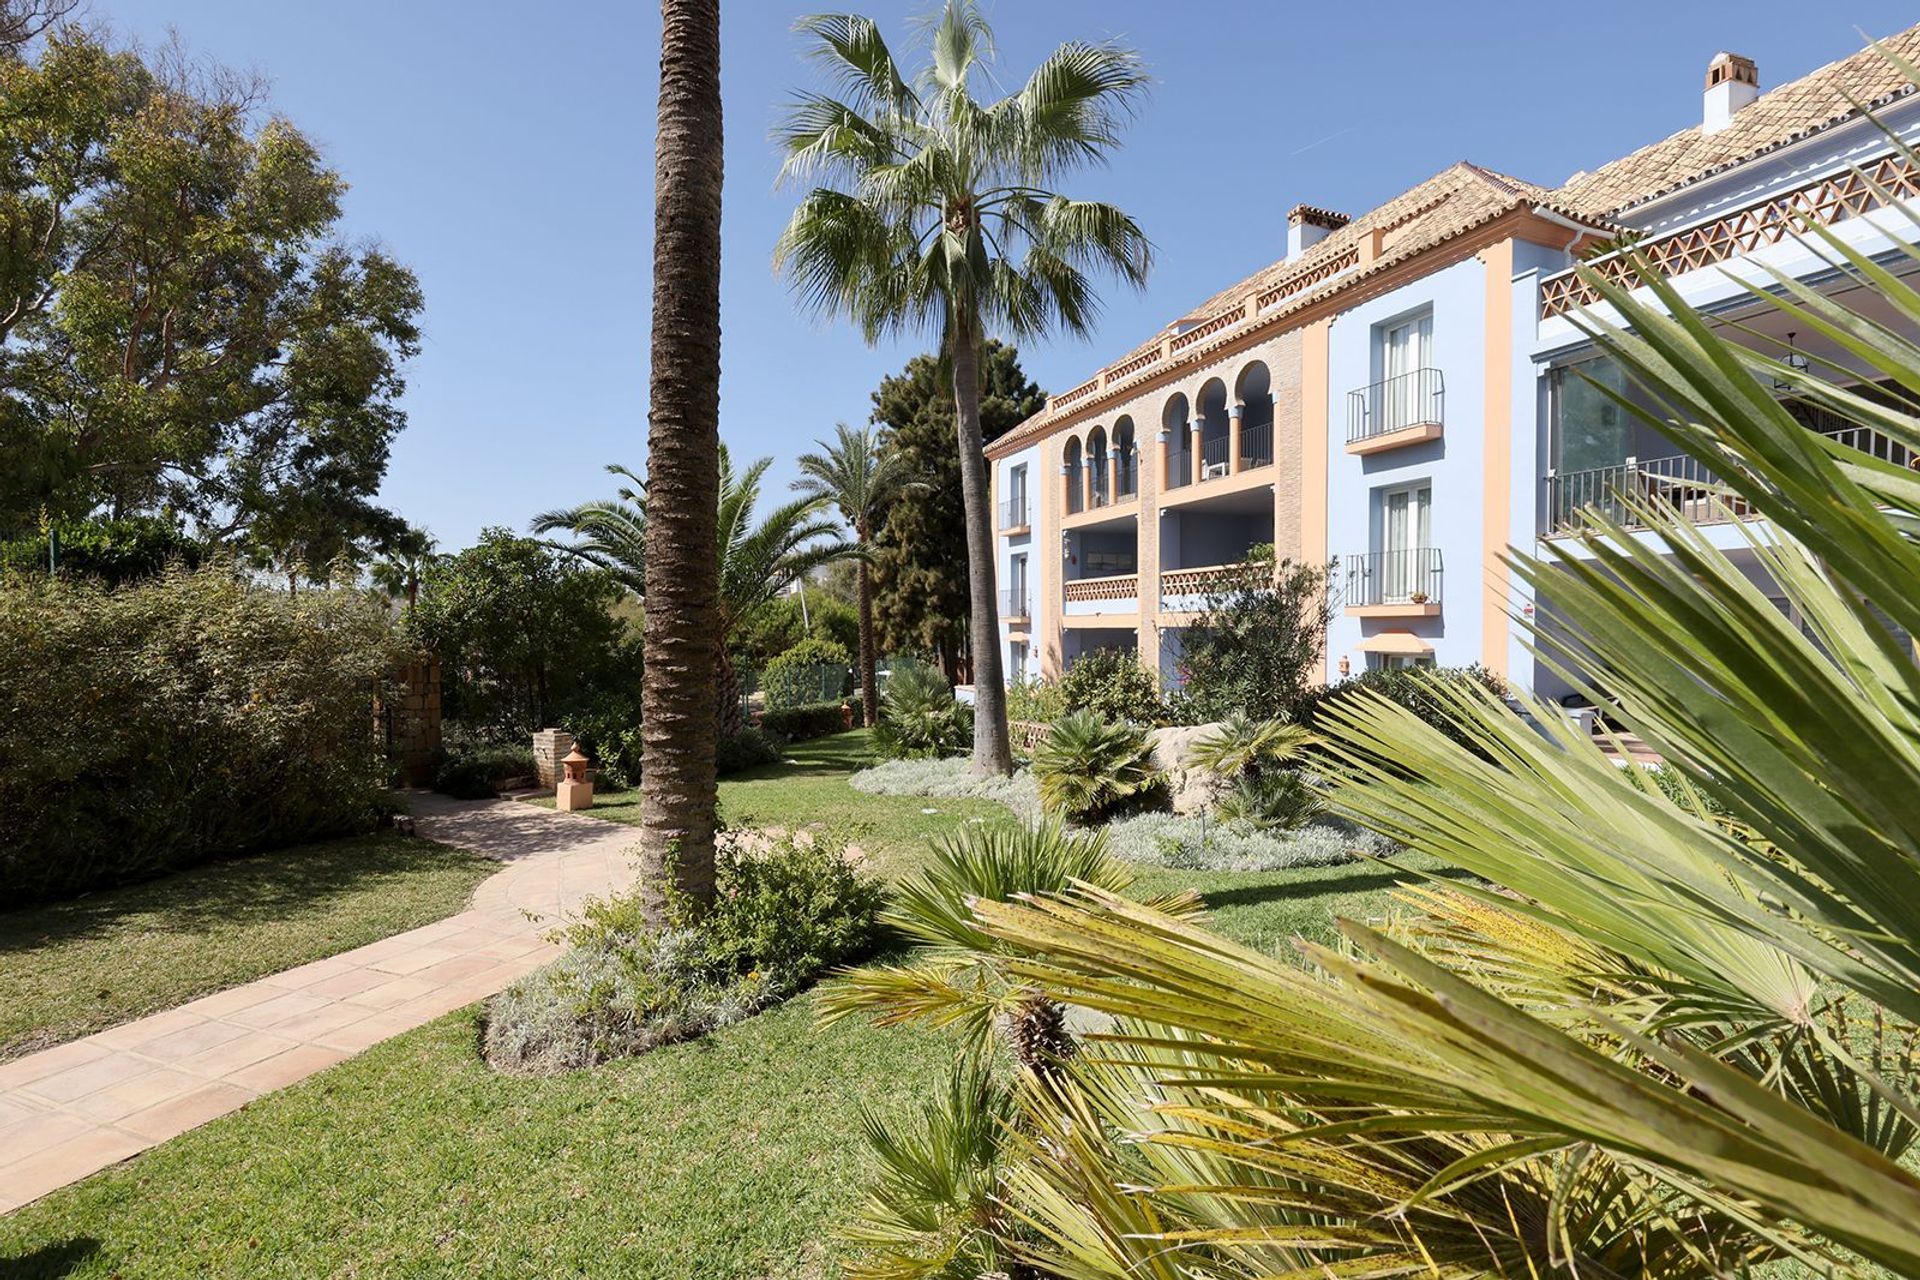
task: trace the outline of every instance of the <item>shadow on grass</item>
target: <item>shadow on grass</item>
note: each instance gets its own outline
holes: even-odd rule
[[[342,893],[363,890],[418,868],[424,860],[463,856],[430,841],[391,834],[379,834],[314,843],[191,868],[149,881],[0,913],[0,954],[26,952],[111,931],[129,916],[142,916],[140,928],[151,933],[204,933],[215,925],[260,924],[281,920]]]
[[[92,1237],[78,1237],[61,1242],[46,1245],[23,1254],[0,1255],[0,1275],[13,1280],[53,1280],[70,1275],[82,1264],[99,1252],[100,1242]]]
[[[1362,875],[1334,875],[1202,891],[1202,896],[1209,909],[1309,899],[1330,895],[1350,895],[1385,890],[1423,879],[1428,875],[1410,871],[1385,871]],[[1462,881],[1478,880],[1471,873],[1457,868],[1443,868],[1429,873],[1436,878]]]

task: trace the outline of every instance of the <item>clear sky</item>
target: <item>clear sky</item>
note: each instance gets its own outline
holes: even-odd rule
[[[148,42],[174,28],[192,50],[268,77],[275,106],[313,136],[349,181],[348,234],[380,242],[420,274],[426,295],[424,352],[408,367],[408,429],[396,443],[383,500],[454,549],[491,523],[523,529],[536,511],[611,493],[603,463],[644,461],[657,7],[640,0],[585,0],[549,5],[472,0],[90,0],[90,17]],[[1920,19],[1912,4],[1878,0],[1615,0],[1605,5],[1324,0],[987,0],[1010,87],[1065,38],[1121,38],[1144,53],[1156,84],[1115,165],[1072,183],[1070,194],[1115,200],[1136,216],[1158,248],[1155,275],[1144,295],[1112,288],[1094,340],[1056,339],[1023,351],[1027,371],[1047,390],[1064,390],[1198,301],[1281,256],[1287,208],[1301,201],[1356,214],[1462,158],[1550,185],[1699,120],[1705,65],[1722,47],[1755,58],[1767,89]],[[722,432],[737,456],[774,455],[773,484],[787,484],[791,459],[840,420],[864,420],[875,384],[921,346],[868,350],[854,331],[799,315],[770,266],[770,250],[796,196],[773,185],[778,163],[767,136],[787,91],[807,78],[790,21],[829,5],[781,0],[723,0],[727,179],[724,216]],[[873,2],[864,10],[881,18],[901,55],[925,0]]]

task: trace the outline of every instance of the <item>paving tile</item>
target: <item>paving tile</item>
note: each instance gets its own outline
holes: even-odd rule
[[[414,977],[394,977],[381,985],[348,997],[346,1002],[370,1009],[388,1009],[432,990],[432,984]]]
[[[177,1070],[156,1067],[141,1075],[82,1099],[68,1109],[97,1122],[110,1124],[126,1116],[180,1096],[206,1084],[206,1079]]]
[[[151,1144],[139,1136],[114,1129],[90,1126],[88,1131],[23,1161],[0,1167],[0,1198],[25,1203],[136,1154]]]
[[[227,1076],[228,1082],[259,1093],[264,1093],[296,1083],[348,1057],[348,1052],[315,1044],[300,1045]]]
[[[158,1105],[133,1114],[119,1121],[118,1128],[154,1143],[161,1142],[236,1109],[255,1096],[253,1091],[225,1082],[212,1082]]]
[[[137,1046],[134,1050],[146,1056],[167,1062],[177,1061],[249,1034],[248,1028],[223,1021],[204,1021]]]
[[[18,1093],[7,1097],[0,1097],[0,1132],[9,1126],[46,1111],[50,1105],[30,1096]]]
[[[495,966],[499,962],[489,956],[461,955],[441,962],[419,971],[414,976],[437,985],[443,985],[468,979]]]
[[[152,1070],[151,1064],[129,1053],[122,1051],[76,1065],[37,1080],[24,1087],[26,1093],[57,1103],[69,1103],[105,1088],[121,1083]]]
[[[182,1007],[182,1011],[194,1013],[207,1018],[225,1018],[234,1013],[276,998],[284,994],[283,989],[260,982],[233,988],[202,998]]]
[[[108,1049],[135,1048],[144,1043],[206,1021],[210,1015],[202,1013],[194,1007],[197,1001],[186,1006],[134,1020],[89,1037],[87,1041]],[[204,997],[209,1001],[217,997]]]
[[[298,1041],[273,1033],[259,1030],[176,1061],[175,1065],[179,1070],[202,1078],[217,1079],[270,1057],[295,1045]]]
[[[305,988],[306,992],[333,1001],[341,1000],[392,980],[392,975],[379,970],[355,967],[315,983]]]
[[[370,1011],[367,1007],[339,1001],[277,1024],[272,1029],[274,1034],[298,1042],[313,1042],[323,1035],[366,1017]]]
[[[99,1043],[94,1036],[28,1055],[0,1066],[0,1090],[10,1090],[79,1065],[107,1056],[111,1049]]]
[[[60,1111],[46,1111],[0,1129],[0,1172],[13,1164],[38,1157],[54,1147],[83,1136],[95,1127],[83,1119]]]
[[[355,967],[355,962],[341,955],[337,955],[301,965],[263,979],[264,983],[280,988],[294,990],[305,988],[316,982],[332,977]]]
[[[271,999],[235,1012],[225,1020],[250,1028],[269,1028],[280,1022],[323,1008],[330,1002],[326,997],[305,991],[285,991]]]
[[[389,1010],[369,1012],[365,1018],[319,1037],[316,1043],[321,1047],[337,1049],[349,1054],[357,1053],[422,1024],[429,1019]]]

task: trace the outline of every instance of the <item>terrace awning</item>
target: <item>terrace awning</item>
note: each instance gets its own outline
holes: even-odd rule
[[[1418,656],[1430,655],[1433,651],[1432,646],[1427,640],[1408,632],[1388,631],[1365,637],[1358,646],[1359,650],[1367,653],[1387,655]]]

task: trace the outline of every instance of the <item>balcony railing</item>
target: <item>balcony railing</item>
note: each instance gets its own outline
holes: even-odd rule
[[[1108,505],[1110,498],[1108,490],[1108,463],[1105,454],[1091,456],[1087,465],[1088,487],[1088,507],[1098,507]]]
[[[1137,492],[1137,456],[1131,452],[1119,454],[1116,470],[1116,498],[1130,497]]]
[[[1444,382],[1441,370],[1434,368],[1421,368],[1389,378],[1350,392],[1347,440],[1350,444],[1418,427],[1444,424]]]
[[[1261,566],[1237,563],[1231,564],[1169,570],[1161,572],[1161,589],[1163,597],[1215,595],[1259,586],[1263,582]]]
[[[1191,453],[1185,448],[1169,448],[1166,457],[1166,473],[1163,479],[1163,489],[1172,489],[1186,486],[1191,481]]]
[[[1138,597],[1138,573],[1121,574],[1068,580],[1064,587],[1065,601],[1072,602],[1119,601],[1135,602]]]
[[[1344,602],[1347,607],[1371,607],[1393,605],[1439,605],[1442,597],[1443,570],[1441,550],[1434,546],[1348,555],[1346,560]]]
[[[1027,526],[1029,522],[1027,499],[1023,494],[1002,501],[999,505],[999,529],[1009,529]]]
[[[1227,475],[1229,471],[1230,457],[1230,438],[1224,435],[1203,442],[1201,454],[1202,478],[1213,478]]]
[[[1023,618],[1029,616],[1028,592],[1024,586],[1002,588],[999,593],[1000,614],[1004,618]]]
[[[1273,460],[1273,428],[1271,422],[1243,428],[1241,438],[1241,465],[1244,470],[1272,464]]]

